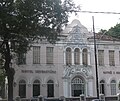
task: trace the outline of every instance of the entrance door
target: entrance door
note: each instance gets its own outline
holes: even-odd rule
[[[82,94],[82,90],[74,90],[74,96],[80,96]]]
[[[71,86],[72,92],[72,96],[76,97],[82,95],[80,94],[84,94],[85,88],[84,84],[85,86],[84,80],[79,77],[76,77],[72,79]]]

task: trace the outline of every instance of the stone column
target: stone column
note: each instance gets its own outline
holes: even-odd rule
[[[90,52],[88,50],[88,65],[90,65]]]
[[[64,65],[66,65],[66,52],[64,50],[63,55],[64,53],[63,60]]]
[[[89,80],[88,83],[88,94],[89,96],[93,96],[93,84],[92,80]]]
[[[80,65],[84,65],[81,63],[83,62],[82,57],[82,50],[80,50]]]
[[[71,91],[72,87],[71,89],[71,81],[69,81],[69,89],[68,87],[69,91],[69,95],[67,96],[71,97],[72,96]]]
[[[68,97],[68,88],[69,84],[68,86],[68,80],[66,79],[64,79],[63,85],[64,97]]]

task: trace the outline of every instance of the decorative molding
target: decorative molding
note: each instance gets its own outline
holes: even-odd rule
[[[59,87],[59,84],[58,83],[54,84],[57,86],[55,87]]]
[[[69,46],[75,46],[73,45],[77,46],[75,45],[79,43],[81,48],[81,46],[87,46],[86,41],[83,37],[85,37],[85,33],[83,33],[81,32],[81,28],[77,25],[78,26],[74,26],[72,29],[72,31],[71,31],[69,36],[67,37],[65,42],[67,42],[66,45]]]
[[[92,74],[92,72],[90,68],[92,67],[90,66],[86,66],[86,67],[82,65],[81,67],[81,65],[75,66],[77,65],[73,65],[69,66],[66,66],[64,70],[64,74],[63,78],[68,78],[72,76],[74,74],[78,74],[82,73],[87,77],[91,76]]]
[[[46,84],[44,83],[41,85],[44,87],[46,87]]]
[[[31,84],[29,82],[28,87],[31,87]]]

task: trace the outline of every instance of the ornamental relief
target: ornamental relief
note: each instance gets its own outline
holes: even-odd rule
[[[68,36],[66,41],[68,42],[79,43],[85,44],[85,42],[83,38],[83,36],[86,36],[84,34],[86,33],[82,33],[80,27],[78,26],[74,26],[76,27],[73,27],[72,31],[71,31],[69,36]]]
[[[66,68],[65,66],[64,75],[63,73],[63,78],[68,78],[72,76],[74,74],[78,74],[82,73],[83,74],[87,77],[88,77],[92,75],[92,71],[90,66],[85,67],[87,66],[67,66]]]

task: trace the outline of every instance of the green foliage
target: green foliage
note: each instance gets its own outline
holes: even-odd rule
[[[7,77],[9,78],[8,80],[8,101],[12,101],[13,94],[12,89],[13,86],[11,85],[13,81],[14,72],[13,68],[10,68],[10,65],[12,57],[12,53],[18,53],[18,54],[22,53],[26,53],[29,48],[29,44],[34,40],[42,38],[46,38],[49,42],[54,43],[57,39],[57,37],[61,31],[63,26],[67,24],[68,20],[69,14],[70,13],[80,10],[78,7],[76,7],[72,1],[73,0],[64,0],[64,2],[61,2],[61,0],[0,0],[0,52],[2,57],[3,63],[3,68],[5,69]],[[11,84],[9,84],[10,81]],[[11,92],[9,91],[10,89],[11,91]]]
[[[98,33],[102,34],[107,32],[107,30],[101,29]]]
[[[112,27],[108,30],[107,34],[117,38],[120,38],[120,24],[116,24],[116,26]]]
[[[11,42],[12,45],[16,45],[16,50],[13,51],[17,52],[26,51],[28,50],[26,48],[31,41],[32,40],[39,38],[44,37],[48,39],[48,41],[53,42],[57,39],[57,36],[61,30],[63,26],[67,24],[68,20],[69,13],[71,12],[75,12],[75,10],[79,10],[79,8],[75,6],[72,0],[65,0],[62,4],[61,0],[1,0],[0,3],[0,36],[2,39],[3,40]]]
[[[117,24],[113,27],[112,27],[108,30],[101,29],[98,33],[99,33],[111,36],[116,38],[120,38],[120,24]]]

